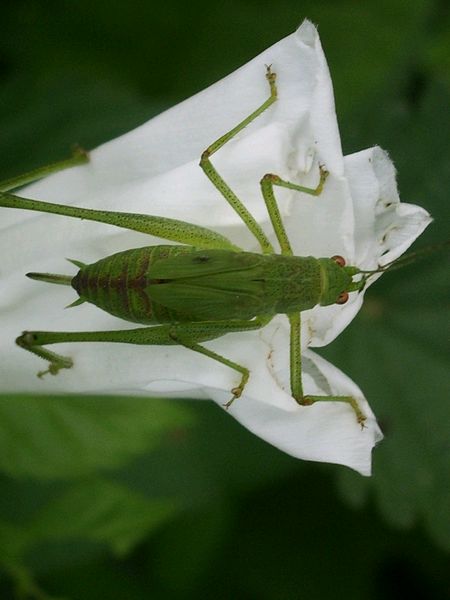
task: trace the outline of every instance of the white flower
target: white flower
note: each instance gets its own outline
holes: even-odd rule
[[[153,214],[193,222],[218,231],[246,250],[259,251],[256,241],[197,165],[202,151],[251,112],[269,95],[264,66],[270,64],[277,77],[279,100],[213,157],[214,165],[275,242],[258,182],[268,172],[313,188],[318,181],[318,162],[325,164],[330,174],[319,198],[284,189],[275,189],[295,254],[321,256],[343,255],[349,263],[369,270],[402,254],[430,222],[428,214],[419,207],[399,203],[393,166],[385,153],[376,147],[344,158],[341,151],[330,77],[316,29],[306,20],[299,29],[229,76],[127,134],[92,151],[91,163],[55,174],[19,192],[22,196],[93,208]],[[0,296],[0,391],[107,393],[212,399],[220,405],[227,400],[240,377],[229,368],[182,347],[140,346],[94,343],[62,344],[54,349],[74,359],[74,367],[39,381],[35,373],[43,367],[38,358],[14,346],[15,337],[24,330],[103,330],[136,327],[87,304],[66,311],[62,308],[76,298],[72,289],[30,281],[23,276],[27,271],[74,273],[65,256],[89,263],[123,249],[160,243],[159,239],[101,224],[52,215],[0,208],[1,291]],[[286,317],[279,315],[262,331],[230,334],[204,345],[250,369],[251,375],[242,398],[235,401],[228,412],[250,430],[277,447],[298,458],[344,464],[366,475],[370,473],[371,449],[382,436],[375,419],[359,388],[341,372],[306,348],[330,343],[356,315],[364,296],[353,292],[347,305],[316,308],[303,314],[304,385],[308,394],[353,394],[367,417],[366,427],[361,429],[350,406],[340,402],[319,402],[309,407],[299,406],[289,394],[289,337]]]

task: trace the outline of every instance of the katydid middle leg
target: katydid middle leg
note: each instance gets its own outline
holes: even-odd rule
[[[211,162],[210,157],[260,115],[272,105],[277,100],[276,75],[271,70],[270,66],[267,66],[266,76],[270,89],[270,93],[269,98],[247,117],[213,143],[202,153],[200,165],[206,175],[217,189],[237,213],[259,242],[263,253],[274,253],[273,247],[266,235],[259,224],[224,180],[217,171]]]
[[[211,340],[233,332],[257,330],[267,324],[271,318],[262,316],[249,320],[209,321],[202,322],[167,324],[126,330],[70,332],[26,331],[15,341],[20,347],[50,362],[48,369],[38,373],[39,378],[48,373],[55,375],[60,369],[73,367],[73,361],[68,357],[53,352],[44,347],[50,344],[76,342],[111,342],[141,345],[180,345],[206,356],[237,371],[241,376],[240,383],[231,390],[232,397],[224,406],[229,407],[236,398],[240,397],[250,376],[249,369],[201,345],[200,342]]]

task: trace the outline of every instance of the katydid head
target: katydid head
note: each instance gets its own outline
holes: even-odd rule
[[[341,256],[337,255],[330,258],[325,258],[319,259],[321,270],[321,276],[322,282],[320,304],[322,306],[327,306],[333,304],[345,304],[349,298],[349,294],[356,291],[359,292],[363,291],[370,276],[378,273],[382,273],[395,265],[402,266],[407,263],[411,262],[410,255],[403,257],[374,270],[362,270],[357,267],[351,266],[346,266],[346,260]],[[353,281],[353,276],[361,276]]]
[[[330,258],[325,258],[319,259],[322,281],[320,305],[325,306],[333,304],[345,304],[349,298],[349,294],[356,291],[361,292],[365,287],[370,276],[377,273],[381,273],[400,263],[398,266],[402,266],[407,263],[411,262],[410,255],[403,257],[376,269],[370,271],[362,270],[357,267],[351,266],[346,266],[346,260],[341,256],[337,255]],[[362,276],[354,280],[353,277],[359,275]]]
[[[353,282],[353,275],[360,273],[358,268],[346,266],[345,259],[341,256],[337,255],[330,258],[324,258],[318,259],[321,271],[321,294],[319,302],[321,306],[327,306],[333,304],[342,304],[346,303],[349,297],[349,292],[358,290],[360,282]]]
[[[333,304],[343,304],[347,302],[350,293],[355,291],[359,292],[363,291],[370,276],[376,274],[403,267],[430,253],[447,248],[450,244],[450,240],[439,244],[435,244],[398,258],[374,270],[363,270],[353,266],[346,266],[345,259],[341,256],[337,255],[330,258],[324,258],[318,259],[320,264],[322,284],[320,302],[321,307]],[[353,277],[358,275],[362,276],[354,282]]]

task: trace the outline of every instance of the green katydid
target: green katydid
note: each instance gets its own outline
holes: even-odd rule
[[[261,180],[261,191],[282,254],[277,254],[264,231],[212,165],[210,157],[277,100],[276,75],[267,67],[266,77],[271,90],[268,99],[245,119],[207,148],[201,157],[200,165],[206,175],[236,212],[257,240],[261,248],[261,254],[244,251],[216,232],[187,222],[147,215],[88,209],[28,199],[7,192],[52,172],[89,161],[88,154],[79,151],[70,159],[26,174],[0,184],[0,206],[44,212],[101,222],[159,237],[178,244],[152,246],[128,250],[109,256],[89,265],[71,260],[79,269],[75,277],[48,273],[27,273],[28,277],[42,281],[72,286],[79,295],[73,306],[86,301],[122,319],[148,326],[120,331],[92,331],[70,332],[26,331],[16,341],[19,346],[49,362],[48,370],[39,372],[39,376],[73,366],[72,359],[48,350],[45,346],[61,342],[110,342],[149,345],[180,345],[209,357],[239,373],[240,378],[225,406],[229,407],[242,393],[250,376],[248,368],[204,347],[201,343],[234,332],[251,331],[264,327],[276,314],[286,314],[290,323],[290,376],[291,394],[299,404],[307,405],[324,400],[346,402],[352,407],[359,423],[364,424],[365,417],[354,398],[349,396],[306,396],[303,391],[300,342],[301,312],[319,305],[344,304],[350,293],[362,290],[370,273],[345,264],[344,257],[320,258],[294,256],[282,220],[274,194],[276,186],[319,197],[329,173],[320,165],[318,186],[310,188],[286,181],[273,174],[266,174]]]

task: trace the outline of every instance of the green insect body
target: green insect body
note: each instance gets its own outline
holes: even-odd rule
[[[81,300],[89,302],[111,314],[128,321],[143,324],[168,323],[213,320],[219,315],[224,319],[251,319],[259,315],[270,316],[311,309],[318,304],[325,305],[335,303],[351,284],[351,275],[332,259],[324,258],[267,255],[245,252],[238,253],[227,250],[197,250],[191,247],[161,245],[127,250],[107,257],[90,265],[84,265],[71,281]]]
[[[201,343],[230,333],[257,330],[264,326],[277,314],[286,314],[290,324],[290,372],[291,394],[299,404],[308,405],[318,401],[339,401],[349,404],[362,425],[366,419],[355,399],[349,396],[313,396],[304,394],[302,385],[300,336],[301,312],[319,305],[341,304],[347,301],[349,293],[364,289],[367,275],[354,266],[346,266],[343,257],[294,257],[274,195],[276,186],[319,197],[328,174],[320,165],[319,183],[314,189],[283,180],[274,174],[266,174],[260,182],[262,195],[282,253],[277,254],[264,231],[212,165],[210,157],[277,100],[275,75],[268,67],[266,76],[270,87],[270,97],[243,121],[211,145],[202,155],[200,165],[206,175],[239,216],[258,241],[262,253],[245,252],[220,234],[203,227],[177,220],[141,214],[101,211],[33,200],[7,192],[55,171],[88,161],[88,156],[80,151],[71,159],[26,174],[0,184],[0,206],[49,213],[101,222],[152,235],[174,242],[178,245],[159,245],[128,250],[109,256],[89,265],[72,260],[79,270],[75,276],[40,273],[28,273],[31,279],[72,286],[80,296],[71,306],[89,302],[117,317],[146,326],[128,330],[67,332],[27,331],[15,340],[19,346],[49,362],[46,373],[57,374],[60,369],[73,367],[72,359],[46,349],[47,345],[63,342],[108,342],[150,345],[181,345],[226,365],[240,374],[240,381],[231,391],[232,397],[224,406],[229,407],[242,393],[250,376],[249,369],[205,347]]]

